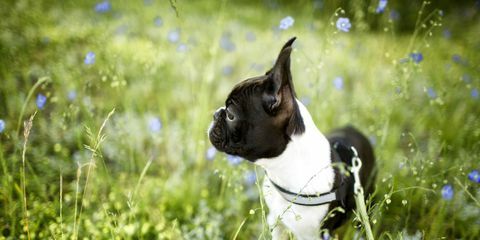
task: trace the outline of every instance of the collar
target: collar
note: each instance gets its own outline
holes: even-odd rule
[[[273,181],[266,175],[269,180],[276,189],[285,200],[294,204],[305,206],[317,206],[329,203],[336,201],[340,201],[343,205],[348,189],[347,190],[348,185],[345,181],[341,181],[340,185],[328,192],[315,194],[304,194],[292,192],[280,186]],[[332,162],[336,162],[341,161],[340,157],[336,150],[336,144],[334,144],[331,149],[331,156]],[[338,179],[340,174],[335,168],[335,179]]]

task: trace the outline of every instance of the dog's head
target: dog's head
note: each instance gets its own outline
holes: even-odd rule
[[[295,38],[292,38],[283,46],[273,67],[264,75],[247,79],[236,85],[228,96],[224,106],[217,110],[214,115],[214,120],[208,132],[211,143],[220,151],[239,156],[251,161],[263,158],[271,158],[280,155],[285,149],[293,134],[301,134],[306,130],[298,107],[290,69],[290,56]]]

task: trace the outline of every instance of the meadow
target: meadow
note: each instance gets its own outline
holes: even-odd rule
[[[351,124],[363,130],[374,146],[378,164],[377,189],[368,209],[374,236],[378,239],[476,239],[480,238],[480,30],[479,18],[480,1],[467,1],[448,7],[435,2],[414,1],[406,8],[401,1],[389,1],[386,6],[380,6],[378,1],[192,1],[38,1],[20,0],[2,2],[0,31],[0,239],[270,239],[260,187],[264,171],[241,159],[218,152],[209,143],[206,132],[215,110],[222,105],[231,88],[241,80],[265,73],[271,66],[283,43],[293,36],[297,37],[292,54],[292,74],[299,99],[307,106],[320,130],[325,133],[334,128]],[[337,233],[340,239],[364,239],[363,225],[353,217]],[[338,22],[340,18],[349,20],[345,26]]]

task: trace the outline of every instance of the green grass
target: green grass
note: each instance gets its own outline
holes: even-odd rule
[[[336,127],[351,123],[361,129],[374,141],[379,170],[376,195],[369,211],[374,235],[380,239],[409,239],[415,235],[430,239],[476,239],[480,234],[480,185],[467,179],[468,172],[480,168],[480,138],[479,99],[471,96],[471,90],[480,88],[480,67],[478,9],[469,18],[447,11],[443,20],[434,5],[426,5],[410,33],[397,31],[398,21],[388,21],[388,14],[375,14],[373,1],[368,11],[358,5],[331,4],[320,11],[312,11],[310,2],[290,3],[273,9],[266,4],[202,1],[164,1],[151,3],[112,2],[112,10],[103,14],[94,11],[95,2],[81,3],[55,3],[47,1],[17,1],[1,8],[0,58],[0,118],[7,124],[0,136],[0,239],[180,239],[245,239],[270,238],[264,219],[267,210],[262,205],[258,186],[246,183],[244,174],[256,171],[262,179],[262,170],[246,162],[231,166],[223,154],[217,153],[214,160],[206,160],[206,151],[210,146],[206,134],[214,110],[222,104],[233,85],[243,79],[264,73],[271,65],[282,44],[293,35],[298,38],[292,57],[293,76],[299,98],[310,102],[307,106],[321,131],[325,133]],[[352,220],[339,231],[346,240],[363,234],[358,222]],[[353,27],[350,33],[337,32],[333,22],[342,15],[350,17]],[[275,30],[280,20],[288,14],[295,19],[294,26],[284,31]],[[442,199],[441,190],[446,183],[454,186],[453,200]],[[235,51],[228,52],[219,45],[223,35],[235,43]],[[151,132],[148,122],[155,117],[160,118],[162,126],[160,132]],[[26,145],[23,124],[36,111]],[[421,52],[425,59],[418,64],[408,60],[410,52]],[[40,93],[48,97],[44,109],[37,109],[35,98]],[[179,43],[172,43],[167,40],[169,32],[176,29],[180,31]],[[93,65],[84,65],[84,57],[90,50],[97,54]],[[343,89],[336,89],[332,83],[335,77],[343,77]],[[452,39],[441,36],[445,28],[451,29]],[[163,26],[156,27],[153,20],[159,15]],[[181,42],[187,46],[187,52],[177,51]],[[461,63],[451,61],[454,54],[461,56]],[[70,91],[77,93],[72,101],[67,97]],[[429,97],[429,88],[435,91],[436,98]],[[233,67],[230,74],[223,73],[225,67]],[[248,41],[246,36],[254,34],[256,40]],[[378,30],[368,29],[373,24]]]

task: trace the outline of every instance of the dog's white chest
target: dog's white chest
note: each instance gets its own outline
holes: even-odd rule
[[[304,206],[291,203],[284,199],[273,186],[270,181],[266,179],[263,184],[263,189],[265,200],[270,212],[268,221],[271,226],[277,227],[280,229],[273,229],[273,234],[281,234],[276,232],[281,231],[281,224],[283,224],[293,232],[297,239],[320,239],[320,226],[322,221],[328,213],[329,204],[326,204],[318,206]],[[274,240],[277,237],[273,236]],[[279,222],[275,223],[278,219]]]
[[[331,165],[331,160],[330,145],[327,139],[319,132],[305,107],[298,101],[299,108],[306,127],[305,134],[293,136],[290,142],[284,152],[279,156],[275,158],[265,159],[260,159],[256,163],[264,168],[268,176],[263,183],[263,193],[270,212],[268,218],[269,225],[273,228],[273,238],[278,239],[278,235],[281,230],[275,229],[278,224],[277,219],[293,232],[297,239],[320,239],[320,227],[322,221],[328,213],[329,204],[325,204],[317,206],[305,206],[292,203],[283,198],[283,197],[267,178],[269,178],[277,184],[291,191],[303,194],[314,194],[323,193],[331,191],[334,181],[335,174]]]

